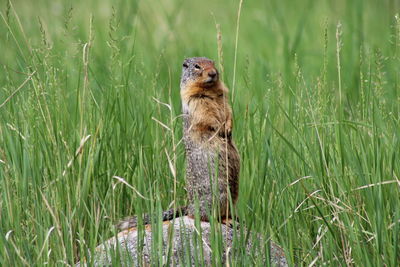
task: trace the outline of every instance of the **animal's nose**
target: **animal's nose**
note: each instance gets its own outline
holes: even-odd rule
[[[208,72],[208,76],[212,78],[216,77],[217,73],[215,70],[212,70]]]

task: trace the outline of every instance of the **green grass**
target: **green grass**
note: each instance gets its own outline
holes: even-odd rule
[[[242,158],[238,213],[244,225],[281,243],[290,262],[305,266],[313,263],[317,265],[396,266],[400,265],[400,120],[400,19],[395,14],[400,11],[400,4],[395,0],[379,1],[243,1],[237,36],[239,1],[143,1],[130,3],[123,1],[39,1],[0,2],[0,259],[0,265],[18,265],[71,264],[114,234],[112,224],[127,215],[167,209],[173,202],[177,205],[185,205],[184,154],[181,129],[179,86],[181,63],[185,57],[204,56],[215,59],[223,68],[222,78],[229,88],[235,87],[232,103],[234,114],[234,137]],[[258,263],[259,259],[244,255],[234,265]],[[218,28],[223,39],[219,50],[217,39]],[[114,176],[122,177],[133,189],[118,181]],[[212,245],[218,252],[219,240],[217,235]]]

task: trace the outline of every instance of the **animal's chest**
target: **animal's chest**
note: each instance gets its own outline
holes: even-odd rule
[[[193,99],[183,104],[182,108],[184,114],[187,114],[190,119],[195,123],[198,121],[221,121],[221,123],[224,119],[223,113],[224,115],[224,109],[225,105],[221,99],[201,98],[197,99]]]

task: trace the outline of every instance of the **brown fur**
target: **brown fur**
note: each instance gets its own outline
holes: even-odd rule
[[[191,58],[188,62],[199,65],[202,69],[198,70],[189,69],[190,75],[181,84],[181,97],[184,114],[184,139],[186,148],[187,166],[187,189],[189,197],[188,215],[193,217],[196,213],[195,202],[197,198],[199,205],[200,220],[209,221],[208,217],[213,205],[213,183],[210,179],[217,179],[213,181],[217,186],[219,213],[217,219],[230,218],[231,214],[229,207],[229,194],[234,205],[238,199],[240,161],[238,152],[232,139],[232,111],[227,98],[228,89],[217,77],[214,82],[208,82],[209,73],[217,72],[212,61],[204,58]]]
[[[209,222],[209,214],[213,212],[213,207],[218,207],[219,214],[214,214],[217,220],[230,225],[231,212],[229,208],[229,195],[234,206],[238,198],[240,161],[238,152],[232,138],[232,111],[227,98],[228,90],[224,84],[219,80],[218,73],[212,61],[206,58],[190,58],[185,60],[181,83],[181,95],[184,117],[184,131],[183,136],[185,143],[187,163],[186,174],[189,203],[187,207],[181,207],[176,210],[171,209],[163,212],[162,217],[163,221],[170,220],[176,217],[187,215],[194,218],[196,214],[196,204],[198,200],[200,220]],[[138,218],[134,216],[121,221],[117,226],[120,230],[136,227]],[[150,223],[150,215],[146,213],[143,217],[144,224]],[[215,201],[215,191],[217,191],[217,200]],[[217,190],[212,190],[214,185]]]
[[[226,98],[227,88],[220,82],[214,87],[205,89],[194,85],[189,85],[188,89],[181,91],[182,102],[186,102],[191,112],[191,134],[199,138],[203,137],[209,133],[217,131],[220,136],[231,134],[232,128],[232,112]]]

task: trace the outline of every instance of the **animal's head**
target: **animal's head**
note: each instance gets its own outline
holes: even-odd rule
[[[194,57],[192,58],[188,58],[184,60],[182,67],[181,88],[183,88],[190,83],[193,83],[193,85],[203,88],[213,87],[219,80],[219,75],[217,69],[215,68],[214,61],[204,57]]]

